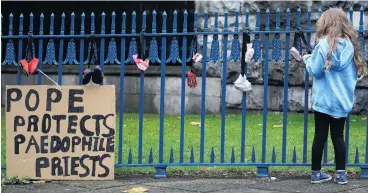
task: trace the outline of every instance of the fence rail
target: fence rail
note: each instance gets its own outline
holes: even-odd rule
[[[298,9],[296,15],[296,29],[291,28],[291,13],[289,9],[285,10],[286,18],[286,26],[280,26],[281,11],[277,8],[276,13],[271,15],[276,17],[275,30],[271,31],[270,18],[270,10],[266,9],[265,18],[261,18],[261,10],[256,11],[256,21],[254,30],[250,30],[250,11],[245,9],[245,26],[239,26],[239,10],[235,12],[235,25],[233,30],[229,30],[229,13],[225,10],[223,28],[220,32],[219,21],[219,12],[214,13],[214,26],[213,31],[209,31],[209,12],[204,12],[203,31],[198,30],[198,12],[194,12],[194,29],[187,29],[188,14],[185,10],[183,21],[177,22],[178,12],[172,13],[173,21],[172,32],[168,32],[166,20],[168,16],[165,11],[162,16],[162,29],[159,33],[156,24],[157,13],[153,11],[151,18],[152,30],[143,34],[150,38],[148,53],[149,62],[161,65],[160,102],[159,138],[158,149],[158,160],[154,163],[152,148],[150,151],[147,163],[143,163],[143,144],[144,72],[140,71],[140,85],[138,143],[138,159],[136,163],[133,162],[131,148],[127,157],[123,157],[124,113],[124,94],[119,95],[119,114],[117,162],[115,167],[132,167],[151,166],[156,168],[156,177],[166,177],[166,166],[256,166],[258,177],[268,176],[268,167],[273,166],[311,166],[308,162],[308,96],[309,87],[308,80],[309,74],[305,72],[305,91],[303,137],[303,153],[302,162],[297,163],[295,145],[291,162],[287,162],[288,80],[289,61],[293,59],[289,52],[291,35],[296,32],[299,28],[307,34],[308,45],[315,30],[312,26],[311,13],[310,9],[305,13]],[[86,53],[85,46],[88,42],[84,41],[93,35],[100,40],[99,60],[101,68],[111,65],[120,65],[120,93],[124,93],[124,86],[125,77],[124,66],[133,64],[133,55],[138,53],[138,42],[135,38],[141,35],[136,26],[136,11],[131,14],[132,25],[128,34],[127,17],[125,11],[122,15],[121,30],[119,34],[114,20],[117,16],[113,11],[111,18],[110,33],[107,33],[105,20],[107,16],[104,12],[100,18],[102,22],[100,33],[95,32],[95,21],[96,17],[93,12],[89,17],[90,23],[90,30],[88,34],[85,28],[87,18],[84,12],[80,18],[80,31],[76,35],[76,16],[72,13],[68,22],[64,13],[61,17],[61,23],[59,35],[54,30],[54,13],[49,18],[50,23],[48,35],[44,28],[44,14],[40,15],[40,25],[37,35],[33,25],[34,17],[33,13],[29,17],[29,30],[24,29],[24,16],[20,15],[18,20],[19,26],[16,34],[13,25],[14,14],[8,15],[9,23],[7,36],[3,31],[1,37],[6,43],[5,57],[2,63],[2,69],[18,65],[18,61],[22,59],[24,51],[23,40],[28,37],[26,32],[34,32],[33,36],[38,42],[38,56],[40,60],[39,67],[42,71],[43,65],[52,65],[57,66],[58,84],[63,85],[63,65],[74,65],[79,66],[79,84],[82,84],[82,79]],[[250,161],[245,160],[246,150],[246,95],[243,94],[242,105],[241,142],[239,162],[235,157],[234,148],[232,149],[230,161],[225,159],[226,81],[227,62],[231,61],[240,62],[240,51],[241,47],[239,38],[243,31],[253,34],[254,60],[263,62],[264,70],[264,86],[261,160],[256,162],[256,153],[253,146]],[[199,154],[199,162],[195,162],[193,148],[191,148],[189,162],[185,158],[185,113],[185,93],[186,65],[191,60],[193,52],[203,52],[203,58],[201,109],[201,118]],[[284,61],[284,95],[281,162],[276,162],[276,152],[273,146],[271,161],[267,161],[266,153],[267,147],[268,87],[268,79],[269,61]],[[221,129],[219,160],[215,159],[215,151],[212,146],[209,162],[205,162],[205,141],[206,119],[205,109],[206,105],[206,63],[211,61],[221,61],[223,76],[221,86]],[[165,76],[166,66],[173,63],[181,64],[181,100],[179,160],[174,160],[174,152],[171,148],[169,160],[164,159],[164,150],[169,151],[164,145],[165,86]],[[365,150],[356,149],[355,163],[347,162],[347,166],[361,167],[361,177],[368,178],[368,121],[367,119],[366,145]],[[360,10],[359,28],[356,29],[363,56],[367,56],[365,45],[364,35],[367,31],[363,24],[364,11],[363,6]],[[190,47],[188,43],[193,35],[203,36],[203,47]],[[347,161],[349,161],[349,149],[350,123],[350,117],[347,118],[346,127]],[[322,165],[329,166],[335,165],[328,162],[327,142]],[[146,29],[147,23],[147,14],[143,11],[141,29]],[[213,36],[210,48],[210,53],[207,57],[207,49],[208,36]],[[282,43],[281,35],[285,35],[285,53],[282,52]],[[21,71],[17,71],[17,83],[21,84],[22,80]],[[231,36],[231,52],[228,57],[227,43]],[[353,21],[353,8],[348,11],[348,16],[351,22]],[[300,20],[306,15],[307,19],[307,25],[303,27]],[[365,161],[359,161],[360,152],[365,152]],[[184,25],[182,33],[177,31],[178,24]],[[42,75],[38,74],[38,84],[42,84]],[[264,30],[260,25],[261,19],[265,20]],[[223,36],[222,43],[222,51],[220,47],[219,36]],[[70,30],[68,35],[65,30],[67,23]],[[301,41],[296,49],[301,50]],[[168,48],[168,38],[172,39]],[[58,51],[55,43],[59,44]],[[107,48],[105,41],[109,41]],[[317,12],[322,13],[321,8]],[[17,43],[17,55],[15,47]],[[273,49],[269,50],[271,44]]]

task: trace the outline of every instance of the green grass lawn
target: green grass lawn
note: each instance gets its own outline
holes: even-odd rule
[[[304,114],[299,114],[289,113],[287,125],[287,162],[291,162],[294,147],[296,148],[297,156],[297,162],[302,162],[303,152]],[[149,153],[151,147],[153,152],[153,163],[158,162],[159,136],[159,115],[153,114],[145,114],[143,126],[143,163],[148,163]],[[228,114],[226,117],[225,132],[225,162],[230,162],[232,147],[235,151],[235,162],[240,162],[241,138],[241,115]],[[246,125],[246,161],[250,163],[252,147],[254,146],[256,154],[256,162],[261,161],[262,139],[262,114],[247,114]],[[138,157],[138,133],[139,123],[138,114],[131,114],[125,113],[123,125],[123,163],[128,163],[129,148],[132,150],[133,163],[137,163]],[[221,115],[207,115],[205,122],[205,141],[204,148],[205,152],[204,161],[209,163],[210,159],[211,148],[213,147],[215,151],[215,162],[220,162],[220,149]],[[276,161],[281,163],[282,141],[282,124],[283,120],[282,113],[278,114],[269,113],[267,121],[267,150],[266,161],[271,162],[272,147],[275,147],[276,153]],[[180,116],[165,116],[164,133],[164,161],[169,163],[170,149],[173,147],[175,162],[179,162],[180,135]],[[365,154],[366,134],[366,116],[355,116],[351,116],[349,162],[354,162],[355,156],[355,149],[359,147],[360,157],[360,162],[364,161]],[[185,115],[185,150],[184,154],[185,158],[185,162],[189,162],[191,149],[193,148],[195,157],[194,158],[195,162],[199,162],[200,138],[201,126],[192,126],[190,122],[200,122],[200,115]],[[308,141],[307,145],[308,149],[308,162],[310,162],[311,147],[314,131],[314,119],[311,113],[309,117]],[[2,149],[1,153],[2,159],[2,166],[5,166],[5,151],[6,147],[5,134],[5,118],[3,115],[2,120]],[[215,167],[210,170],[217,171],[233,171],[254,170],[254,167]],[[302,167],[274,167],[275,170],[301,171],[306,171],[310,168]],[[119,168],[116,172],[137,171],[152,172],[153,168],[140,168],[136,169],[124,168]],[[329,138],[328,145],[328,161],[332,161],[334,157],[332,144]],[[196,171],[198,167],[176,167],[169,170],[177,170]],[[115,138],[116,144],[116,150],[115,157],[117,163],[118,133]],[[117,122],[116,130],[119,130],[118,117]]]

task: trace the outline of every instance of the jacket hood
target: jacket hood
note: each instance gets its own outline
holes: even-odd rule
[[[331,60],[332,63],[331,68],[333,68],[337,70],[341,70],[345,68],[353,61],[354,53],[354,47],[350,41],[346,39],[340,39],[337,43],[337,45],[336,50],[332,53]],[[318,44],[320,44],[321,50],[325,58],[326,58],[329,48],[327,38],[324,38],[320,40]]]

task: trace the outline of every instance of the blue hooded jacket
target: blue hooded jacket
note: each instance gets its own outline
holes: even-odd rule
[[[303,58],[308,72],[313,78],[312,107],[315,111],[327,114],[336,118],[347,117],[348,114],[352,109],[354,101],[354,93],[357,82],[357,68],[354,62],[354,48],[351,42],[346,39],[341,39],[338,41],[336,50],[331,55],[331,68],[324,73],[324,67],[329,48],[327,38],[322,38],[316,46],[311,55],[305,55]]]

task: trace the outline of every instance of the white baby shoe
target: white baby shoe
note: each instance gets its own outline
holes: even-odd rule
[[[254,49],[252,47],[252,43],[248,43],[250,44],[247,44],[247,51],[245,55],[245,62],[248,63],[252,60],[254,53]]]
[[[234,83],[235,88],[243,92],[247,92],[251,90],[252,89],[251,87],[251,83],[247,80],[245,74],[244,77],[240,74],[238,78]]]

